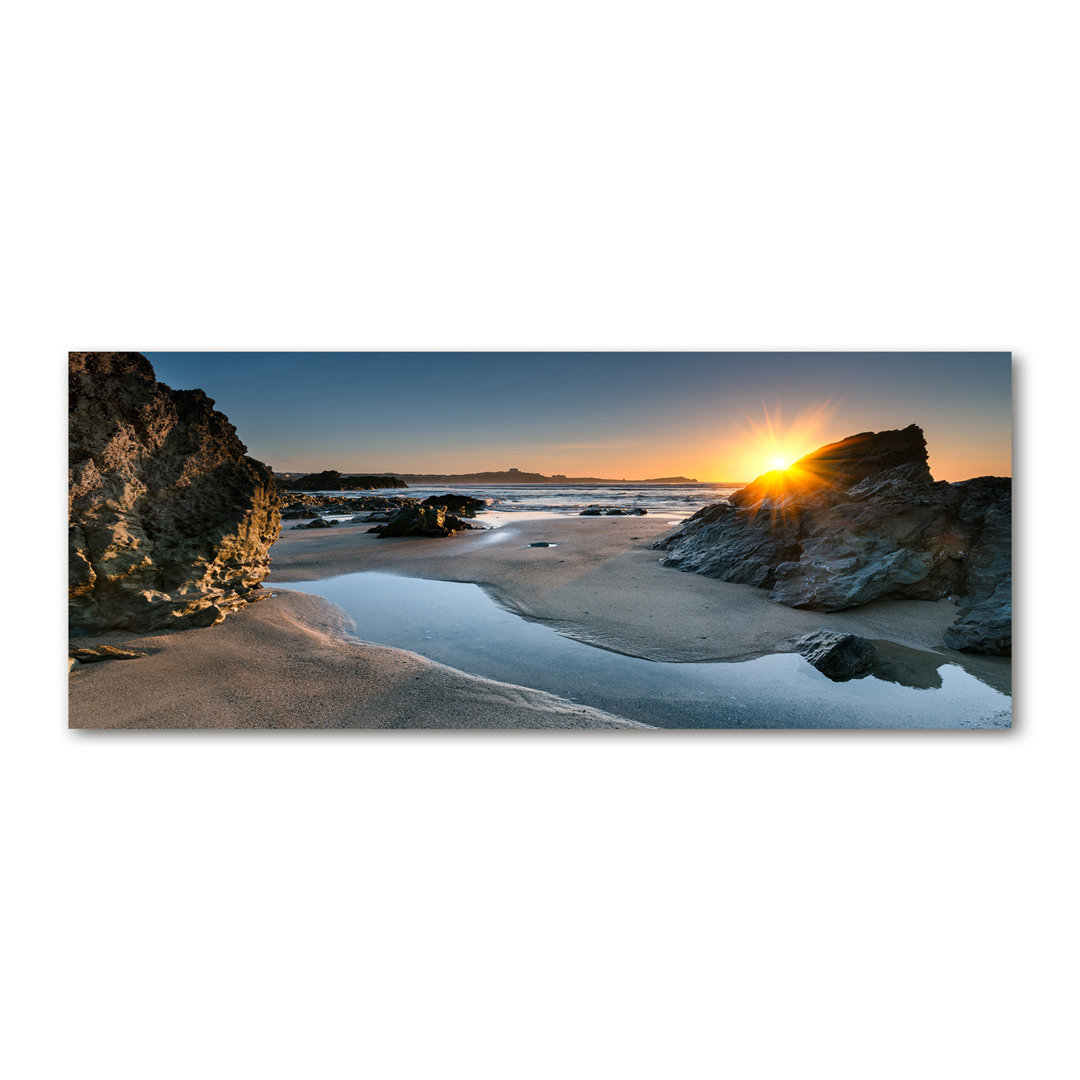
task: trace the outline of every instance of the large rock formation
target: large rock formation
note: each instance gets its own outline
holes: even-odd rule
[[[770,598],[790,606],[835,611],[883,598],[938,599],[952,595],[959,599],[958,617],[944,639],[954,649],[1001,654],[1011,650],[1011,482],[1008,478],[982,477],[954,484],[934,481],[928,469],[925,439],[920,428],[914,425],[899,431],[859,434],[817,450],[782,472],[767,473],[731,496],[730,502],[711,505],[696,513],[678,532],[653,546],[670,552],[661,564],[772,590]]]
[[[277,488],[269,468],[249,456],[228,420],[201,390],[176,391],[156,381],[151,364],[139,353],[71,353],[69,365],[69,627],[75,635],[118,629],[142,632],[165,627],[211,625],[259,595],[257,591],[269,570],[269,549],[280,529]]]

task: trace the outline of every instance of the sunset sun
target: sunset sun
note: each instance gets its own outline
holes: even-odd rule
[[[821,436],[835,407],[832,400],[806,406],[793,420],[785,421],[779,403],[771,410],[763,405],[761,420],[746,415],[742,431],[745,441],[746,473],[773,472],[789,474],[796,462],[822,441]]]

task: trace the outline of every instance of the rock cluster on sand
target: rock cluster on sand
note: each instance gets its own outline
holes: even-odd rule
[[[440,507],[462,517],[475,517],[478,511],[486,509],[488,503],[484,500],[465,495],[448,494],[431,496],[423,500],[421,507]]]
[[[450,513],[442,507],[421,506],[401,510],[385,524],[376,526],[367,532],[376,533],[382,538],[410,536],[443,537],[452,535],[458,531],[478,528]]]
[[[643,508],[607,507],[593,504],[579,513],[579,516],[645,516],[648,512]]]
[[[156,381],[151,364],[139,353],[72,353],[69,365],[69,624],[75,635],[119,629],[141,631],[181,625],[209,626],[256,597],[269,568],[269,549],[280,529],[277,487],[269,468],[248,456],[232,425],[201,390],[176,391]]]
[[[955,649],[1003,655],[1011,651],[1011,482],[1008,478],[982,477],[958,483],[935,482],[930,474],[923,431],[914,424],[902,430],[859,434],[817,450],[782,472],[767,473],[731,496],[730,501],[704,507],[674,534],[653,545],[668,552],[661,564],[771,590],[771,598],[788,606],[835,611],[886,598],[937,600],[949,596],[958,598],[958,617],[945,635],[945,644]]]
[[[344,515],[368,510],[381,511],[391,510],[395,512],[403,507],[419,505],[417,499],[398,496],[366,496],[352,497],[325,495],[316,495],[305,493],[290,493],[282,496],[282,520],[292,520],[312,517],[317,513]]]
[[[292,529],[298,530],[315,529],[321,529],[333,527],[337,525],[337,520],[329,520],[319,517],[317,517],[309,522],[303,522],[293,525]]]

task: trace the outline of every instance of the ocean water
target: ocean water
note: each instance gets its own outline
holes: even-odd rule
[[[941,654],[925,652],[920,676],[906,683],[872,675],[842,683],[831,682],[798,654],[775,654],[748,661],[725,663],[677,663],[655,662],[609,651],[566,636],[550,625],[528,620],[503,608],[478,585],[360,572],[328,579],[282,584],[268,580],[271,590],[295,590],[320,596],[340,606],[353,620],[357,639],[412,651],[465,672],[540,690],[655,726],[673,728],[877,728],[951,729],[1009,727],[1011,718],[1011,699]]]
[[[645,509],[647,513],[685,518],[708,504],[720,501],[743,485],[698,484],[633,486],[607,485],[555,485],[521,484],[517,485],[450,485],[423,487],[393,488],[354,492],[322,492],[318,494],[350,496],[401,496],[423,500],[431,496],[449,493],[472,496],[486,501],[490,510],[501,512],[549,512],[577,514],[591,505]]]

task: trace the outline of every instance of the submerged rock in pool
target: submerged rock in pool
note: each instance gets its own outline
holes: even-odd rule
[[[833,681],[846,681],[868,673],[874,661],[875,651],[870,641],[852,634],[822,629],[803,636],[795,643],[798,650],[810,664]]]

